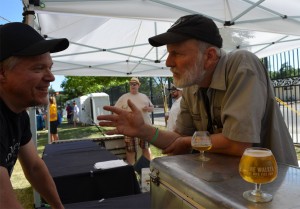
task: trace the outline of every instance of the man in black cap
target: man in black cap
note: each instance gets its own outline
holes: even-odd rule
[[[273,87],[266,70],[261,62],[254,54],[244,50],[238,50],[228,53],[222,50],[222,39],[214,22],[208,18],[197,14],[182,17],[177,20],[166,33],[149,38],[149,43],[155,47],[166,45],[169,53],[166,64],[173,74],[174,83],[177,87],[184,88],[180,107],[181,111],[177,118],[175,132],[160,131],[151,126],[144,124],[131,101],[127,102],[133,112],[127,113],[113,107],[105,107],[105,109],[118,114],[111,116],[99,116],[97,120],[107,120],[98,124],[103,125],[114,126],[118,128],[107,134],[117,133],[136,136],[146,139],[156,146],[163,149],[165,154],[179,154],[191,152],[191,137],[196,130],[206,130],[211,133],[212,147],[211,152],[241,156],[246,148],[254,146],[261,146],[271,149],[277,161],[293,165],[298,164],[293,143],[274,96]]]
[[[13,189],[10,179],[15,163],[18,158],[27,179],[31,184],[51,206],[53,208],[64,208],[57,192],[55,184],[46,166],[43,161],[38,155],[34,143],[31,139],[32,135],[30,128],[29,116],[26,111],[28,107],[48,104],[48,88],[50,84],[55,78],[51,71],[52,61],[50,53],[62,51],[68,47],[69,43],[67,39],[62,39],[46,40],[30,26],[22,23],[8,23],[0,27],[0,128],[0,193],[0,202],[1,208],[22,208],[15,195]]]

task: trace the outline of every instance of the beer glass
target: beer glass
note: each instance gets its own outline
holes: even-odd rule
[[[246,181],[255,184],[255,189],[253,190],[246,191],[243,193],[243,197],[248,200],[252,202],[268,202],[272,200],[272,195],[264,192],[261,189],[261,184],[269,183],[276,179],[278,170],[277,165],[275,158],[272,153],[270,149],[255,147],[247,148],[244,152],[239,164],[239,172],[242,178]]]
[[[205,158],[204,152],[211,149],[212,147],[212,145],[209,132],[205,131],[195,131],[192,137],[191,141],[191,145],[193,149],[200,151],[200,155],[199,159],[202,161],[207,161],[210,159],[206,157]]]

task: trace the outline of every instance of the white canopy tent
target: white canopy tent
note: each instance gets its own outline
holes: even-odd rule
[[[34,28],[49,38],[60,38],[65,37],[69,39],[71,44],[69,48],[61,53],[53,54],[54,65],[53,72],[56,75],[91,76],[172,76],[165,66],[166,52],[166,47],[155,48],[148,44],[148,37],[164,32],[181,16],[189,14],[199,13],[212,18],[220,29],[224,42],[223,47],[227,52],[237,48],[249,50],[256,53],[258,57],[263,57],[284,51],[300,47],[300,4],[298,0],[252,0],[141,0],[92,0],[88,1],[70,0],[45,0],[37,6],[29,6],[28,0],[23,0],[27,9],[35,11]]]

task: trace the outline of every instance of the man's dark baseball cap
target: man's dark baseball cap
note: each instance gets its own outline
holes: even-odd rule
[[[211,44],[220,48],[222,48],[222,38],[220,35],[219,30],[213,20],[198,14],[190,15],[180,17],[165,33],[149,38],[148,40],[151,45],[156,47],[168,44],[178,43],[179,42],[194,38],[195,39],[203,41]]]
[[[0,62],[12,56],[33,56],[43,54],[47,52],[53,53],[61,51],[65,49],[69,46],[69,42],[66,38],[60,39],[46,40],[35,30],[30,26],[26,24],[18,22],[14,22],[12,23],[8,23],[4,25],[0,26]]]

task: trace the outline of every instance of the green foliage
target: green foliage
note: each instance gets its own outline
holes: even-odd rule
[[[106,77],[86,76],[66,76],[65,80],[62,82],[61,86],[64,90],[64,94],[66,98],[66,100],[74,98],[91,93],[101,92],[104,87],[112,86],[116,86],[127,82],[129,78],[119,77]]]
[[[59,106],[60,107],[61,105],[63,110],[63,104],[68,100],[91,93],[104,92],[110,95],[112,104],[124,93],[129,92],[129,87],[128,83],[131,77],[106,77],[84,76],[80,77],[74,76],[66,76],[65,80],[62,82],[61,87],[65,90],[58,95],[56,95]],[[150,79],[150,77],[139,77],[141,84],[139,91],[145,94],[151,98],[166,98],[165,87],[168,81],[172,82],[170,78],[161,77],[157,77]],[[161,103],[156,100],[155,99],[154,104],[156,105]],[[112,92],[111,89],[115,89]],[[51,87],[50,90],[51,93]]]
[[[271,79],[281,79],[295,77],[299,76],[300,72],[299,74],[300,69],[299,68],[297,69],[290,65],[286,62],[286,63],[281,64],[281,66],[279,70],[277,71],[269,71],[269,75]]]

